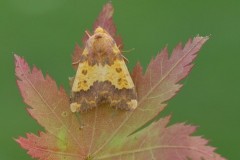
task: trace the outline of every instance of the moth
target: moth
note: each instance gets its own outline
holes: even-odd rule
[[[135,87],[125,63],[124,57],[121,52],[116,43],[109,33],[104,29],[99,27],[95,29],[93,36],[89,35],[89,39],[87,40],[85,48],[79,58],[79,62],[78,67],[73,83],[71,92],[70,103],[70,107],[72,112],[76,112],[88,110],[101,105],[106,104],[112,107],[125,110],[134,110],[137,106],[137,96],[136,92]]]

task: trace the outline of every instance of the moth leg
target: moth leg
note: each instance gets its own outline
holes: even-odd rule
[[[127,58],[125,56],[121,55],[123,57],[124,61],[128,63],[129,62]]]
[[[123,53],[127,53],[132,51],[136,49],[134,48],[132,48],[132,49],[124,51],[121,52]],[[128,63],[129,62],[127,58],[123,55],[121,55],[124,60],[124,61]]]
[[[86,30],[85,32],[89,39],[91,37],[90,33]]]
[[[74,65],[78,65],[80,62],[80,60],[77,61],[72,63]]]
[[[71,88],[74,82],[75,77],[70,77],[68,78],[69,80],[69,84]]]

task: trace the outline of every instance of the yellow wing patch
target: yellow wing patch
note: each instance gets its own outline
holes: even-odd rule
[[[108,69],[108,74],[106,78],[108,79],[105,79],[109,81],[118,89],[124,89],[122,88],[130,89],[134,88],[134,85],[131,77],[126,66],[125,62],[122,60],[115,60],[113,64],[114,65],[108,66],[107,65]]]
[[[108,81],[114,86],[118,89],[124,89],[122,88],[130,89],[134,88],[134,85],[132,80],[125,63],[123,60],[118,60],[117,58],[112,65],[105,64],[105,65],[100,64],[96,64],[92,66],[86,61],[82,63],[79,64],[75,79],[73,85],[72,90],[73,92],[86,91],[97,81],[101,82]]]

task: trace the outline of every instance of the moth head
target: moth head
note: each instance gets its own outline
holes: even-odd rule
[[[96,28],[94,32],[94,34],[102,34],[107,33],[107,31],[103,29],[103,28],[99,26],[99,27]]]
[[[106,30],[101,27],[97,27],[95,30],[93,35],[88,39],[87,43],[87,47],[89,51],[92,51],[92,53],[99,56],[103,56],[106,55],[106,56],[112,52],[109,52],[116,44],[114,40],[111,36]]]
[[[105,41],[107,42],[109,39],[109,41],[113,41],[112,37],[110,35],[106,30],[101,27],[97,27],[94,32],[94,35],[90,38],[92,38],[96,41],[98,42]]]

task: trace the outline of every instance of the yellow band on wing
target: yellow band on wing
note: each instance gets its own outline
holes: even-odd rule
[[[96,64],[92,66],[87,62],[88,61],[79,64],[76,76],[73,84],[72,89],[73,92],[77,92],[82,91],[80,90],[86,91],[92,86],[94,82],[98,81],[100,82],[109,81],[114,86],[118,89],[130,89],[134,88],[134,85],[132,80],[125,63],[123,60],[115,60],[113,64],[111,65],[106,64],[104,65],[100,64]]]

